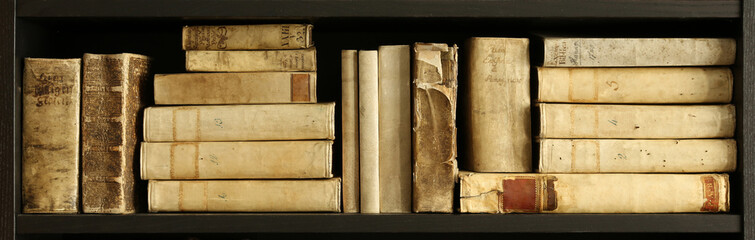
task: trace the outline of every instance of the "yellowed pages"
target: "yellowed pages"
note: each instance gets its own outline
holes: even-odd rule
[[[151,142],[222,141],[273,140],[293,140],[334,139],[334,119],[335,103],[318,103],[314,104],[280,104],[258,105],[225,105],[203,106],[147,107],[144,112],[144,141]]]
[[[410,45],[394,45],[392,46],[380,46],[378,50],[379,60],[379,77],[378,81],[379,89],[379,165],[380,213],[411,213],[411,178],[412,174],[411,157],[411,133],[410,70]]]
[[[701,139],[679,140],[644,140],[594,139],[541,139],[540,144],[540,159],[538,172],[543,173],[640,173],[644,172],[675,173],[733,172],[736,167],[736,141],[732,139]]]
[[[571,38],[545,37],[544,42],[544,59],[543,66],[550,67],[603,67],[666,66],[693,66],[730,65],[734,64],[736,53],[736,40],[731,38]]]
[[[148,187],[148,198],[149,212],[340,212],[340,190],[341,182],[339,177],[330,179],[312,180],[213,180],[179,181],[150,180]]]
[[[359,117],[360,183],[360,209],[362,213],[380,213],[379,160],[379,124],[378,115],[379,109],[378,90],[378,52],[373,50],[368,51],[364,50],[359,50],[359,78],[358,82],[359,90]]]
[[[467,158],[463,162],[467,170],[482,172],[530,172],[532,168],[532,157],[530,107],[530,85],[529,40],[525,38],[472,38],[467,41],[468,53],[467,91],[466,95],[466,119],[465,143],[467,147]]]
[[[213,104],[258,104],[281,103],[317,103],[316,92],[316,73],[312,72],[251,72],[249,73],[191,73],[169,74],[155,74],[154,79],[154,94],[155,104],[162,105],[190,105]]]
[[[484,173],[462,173],[460,177],[460,209],[462,213],[640,213],[729,212],[729,182],[727,174],[506,174]]]
[[[607,103],[727,103],[731,101],[733,92],[733,76],[731,70],[725,67],[679,67],[657,68],[556,68],[540,67],[537,69],[539,86],[538,95],[538,101],[543,102]]]
[[[552,104],[540,103],[539,107],[540,117],[540,138],[547,138],[730,138],[734,136],[735,122],[735,105],[609,105],[577,104]]]
[[[229,25],[207,26],[184,26],[182,34],[183,38],[183,50],[243,50],[266,49],[290,49],[307,48],[315,45],[312,40],[312,30],[313,26],[308,24],[263,24],[259,25]]]
[[[341,54],[342,100],[342,159],[343,201],[343,211],[346,213],[357,213],[360,209],[360,191],[359,187],[360,183],[359,145],[358,92],[358,80],[359,76],[358,55],[356,50],[342,50]]]
[[[251,72],[280,71],[297,71],[312,72],[316,71],[316,51],[314,47],[298,50],[268,50],[246,51],[202,51],[198,50],[186,51],[186,70],[190,72]]]

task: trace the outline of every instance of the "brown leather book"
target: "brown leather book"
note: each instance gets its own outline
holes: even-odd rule
[[[125,54],[85,54],[83,59],[82,130],[82,207],[84,213],[99,213],[126,214],[135,212],[134,199],[134,173],[133,166],[137,144],[140,140],[138,135],[141,127],[141,113],[145,105],[144,86],[149,76],[150,59],[142,55],[123,53]]]

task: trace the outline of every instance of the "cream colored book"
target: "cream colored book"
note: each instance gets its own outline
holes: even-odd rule
[[[251,141],[249,142],[185,142],[155,143],[145,142],[141,144],[141,176],[142,180],[163,179],[267,179],[332,178],[332,141]]]
[[[378,70],[378,52],[373,50],[360,50],[358,63],[359,65],[359,78],[358,82],[359,90],[359,114],[360,186],[360,209],[362,213],[380,213],[379,160],[379,129]]]
[[[729,180],[727,174],[533,174],[463,173],[460,177],[460,213],[690,213],[701,212],[712,213],[729,211]]]
[[[317,103],[316,92],[316,72],[250,72],[248,73],[191,73],[169,74],[155,74],[154,79],[154,96],[155,104],[162,105],[186,105],[219,104],[259,104],[282,103]]]
[[[221,141],[276,140],[293,140],[334,139],[334,119],[335,103],[318,103],[314,104],[280,104],[258,105],[224,105],[202,106],[149,107],[144,110],[144,140],[148,142],[176,142]]]
[[[732,100],[733,88],[733,78],[732,71],[725,67],[678,67],[656,68],[568,68],[538,67],[538,102],[607,103],[641,103],[646,104],[669,103],[728,103]]]
[[[736,141],[732,139],[649,140],[603,139],[542,139],[539,144],[540,148],[539,153],[540,159],[538,172],[545,173],[671,173],[733,172],[736,167],[736,158],[737,152]]]
[[[342,100],[342,167],[343,211],[346,213],[357,213],[360,209],[360,191],[359,187],[360,183],[359,143],[358,94],[358,54],[357,50],[342,50],[341,54]]]
[[[339,177],[329,179],[307,180],[211,180],[177,181],[150,180],[148,187],[148,202],[149,212],[340,212],[340,204],[341,182]]]
[[[309,24],[264,24],[260,25],[229,25],[207,26],[184,26],[182,36],[183,50],[244,50],[267,49],[290,49],[307,48],[313,46],[312,31],[313,26]]]
[[[261,72],[272,71],[276,72],[285,71],[291,71],[312,72],[316,71],[316,51],[314,47],[298,50],[268,50],[246,51],[204,51],[198,50],[186,51],[186,70],[190,72]]]
[[[730,138],[734,136],[735,122],[735,105],[609,105],[577,104],[552,104],[540,103],[539,107],[540,119],[540,138],[669,138],[673,139],[682,138]]]
[[[532,166],[532,158],[530,106],[530,85],[529,40],[525,38],[472,38],[467,41],[468,68],[465,108],[466,135],[464,143],[467,147],[467,158],[463,162],[467,170],[482,172],[531,172]]]
[[[736,40],[731,38],[572,38],[546,37],[543,39],[544,49],[543,66],[548,67],[625,67],[648,66],[696,66],[729,65],[734,64],[736,53]]]
[[[410,89],[411,82],[410,61],[410,45],[394,45],[392,46],[380,46],[378,50],[379,65],[378,70],[379,131],[379,169],[380,213],[407,213],[411,212],[412,167],[411,162],[411,112]]]

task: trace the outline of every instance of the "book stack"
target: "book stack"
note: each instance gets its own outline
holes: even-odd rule
[[[735,41],[731,39],[697,38],[693,39],[677,38],[562,38],[544,37],[542,41],[544,51],[542,66],[537,68],[538,88],[539,158],[537,174],[484,174],[466,173],[461,176],[461,212],[509,213],[515,212],[566,213],[650,213],[683,212],[725,212],[729,210],[729,185],[727,172],[734,171],[736,163],[736,143],[733,139],[735,124],[735,108],[731,104],[733,81],[731,70],[726,66],[735,63]]]
[[[315,51],[311,37],[312,26],[303,24],[274,24],[270,25],[224,26],[188,26],[183,28],[183,47],[186,52],[186,71],[203,73],[157,74],[154,85],[156,105],[174,105],[150,107],[144,111],[144,140],[141,149],[141,179],[149,180],[148,201],[150,212],[340,212],[341,180],[332,176],[332,147],[334,136],[334,119],[335,103],[316,103],[316,70]]]

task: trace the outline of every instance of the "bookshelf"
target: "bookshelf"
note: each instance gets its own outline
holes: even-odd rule
[[[104,238],[122,234],[139,238],[170,238],[190,236],[237,236],[232,234],[274,233],[283,236],[308,237],[300,233],[356,234],[361,233],[374,237],[426,233],[436,237],[526,237],[547,238],[570,236],[577,238],[668,238],[688,238],[692,236],[719,239],[749,239],[755,237],[755,195],[753,190],[753,156],[755,133],[751,126],[755,116],[754,67],[755,48],[753,19],[755,12],[752,1],[726,0],[510,0],[506,1],[396,0],[367,1],[331,0],[242,1],[234,0],[0,0],[0,75],[3,82],[0,86],[1,111],[0,132],[0,239],[19,239]],[[183,53],[180,47],[180,26],[195,24],[247,24],[307,21],[315,25],[314,36],[318,51],[318,97],[321,102],[338,101],[340,97],[340,49],[368,49],[383,44],[407,44],[417,41],[458,43],[471,36],[501,36],[528,37],[532,32],[553,31],[618,36],[661,37],[733,37],[738,39],[737,63],[733,68],[735,76],[735,103],[737,110],[738,171],[731,175],[732,212],[724,214],[584,214],[572,215],[538,214],[488,215],[480,214],[398,214],[376,215],[344,214],[149,214],[143,205],[135,215],[44,215],[20,213],[20,130],[21,114],[20,89],[24,57],[80,57],[84,52],[99,53],[135,52],[154,57],[154,73],[183,73]],[[340,141],[336,140],[334,152],[340,152]],[[340,165],[336,164],[333,171],[340,173]],[[147,204],[143,195],[139,202]],[[336,153],[334,162],[341,158]]]

